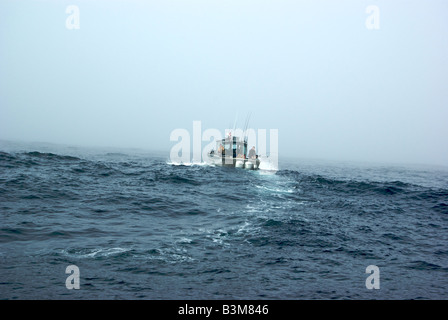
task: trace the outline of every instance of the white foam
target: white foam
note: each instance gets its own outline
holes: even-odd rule
[[[261,171],[265,171],[274,173],[279,170],[278,165],[272,162],[270,158],[268,157],[260,157],[260,163],[259,168]]]
[[[154,256],[152,255],[145,257],[151,260],[158,260],[173,264],[175,263],[182,262],[188,262],[195,261],[195,259],[187,255],[187,251],[184,249],[174,248],[170,248],[172,249],[156,249],[160,256]]]
[[[263,186],[256,185],[257,188],[263,189],[269,191],[281,193],[293,193],[294,191],[295,190],[289,189],[274,188],[270,188]]]
[[[207,162],[176,162],[168,161],[167,159],[166,164],[176,166],[204,166],[208,165],[213,166],[213,165]]]
[[[78,258],[94,258],[98,256],[101,257],[106,257],[112,255],[119,254],[130,250],[130,249],[115,247],[116,248],[111,248],[105,249],[101,248],[89,250],[89,253],[73,252],[73,253],[66,250],[62,250],[62,253],[69,256],[74,256]]]
[[[184,237],[176,241],[176,243],[186,243],[188,244],[192,242],[194,240]]]

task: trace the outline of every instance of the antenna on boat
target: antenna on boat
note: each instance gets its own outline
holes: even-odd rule
[[[238,110],[236,113],[235,122],[234,120],[233,132],[235,133],[237,121],[238,115]]]
[[[251,116],[251,112],[249,112],[247,116],[245,121],[244,134],[244,141],[247,142],[248,136],[247,137],[247,132],[249,121]]]

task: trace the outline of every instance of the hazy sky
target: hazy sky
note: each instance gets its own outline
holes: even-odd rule
[[[254,128],[279,129],[279,155],[328,159],[437,164],[448,165],[448,0],[325,0],[290,1],[276,0],[154,0],[150,1],[122,0],[21,1],[1,0],[0,5],[0,139],[50,142],[94,146],[136,147],[169,151],[174,144],[168,137],[175,128],[184,128],[192,132],[193,120],[202,120],[202,129],[232,127],[237,111],[241,126],[248,112],[252,112],[250,125]],[[379,10],[379,29],[368,30],[365,23],[370,15],[365,9],[374,4]],[[67,29],[68,5],[79,7],[79,29]]]

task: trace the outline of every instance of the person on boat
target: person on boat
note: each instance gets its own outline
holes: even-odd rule
[[[256,155],[255,146],[253,146],[250,150],[248,156],[249,159],[255,159]]]
[[[224,148],[222,144],[221,143],[218,149],[218,154],[222,154],[222,153],[224,150]]]

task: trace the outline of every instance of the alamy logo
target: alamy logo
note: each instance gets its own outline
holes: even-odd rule
[[[71,274],[67,277],[66,282],[66,288],[70,290],[73,289],[80,289],[80,272],[79,268],[75,265],[68,265],[66,269],[65,274]]]
[[[365,22],[366,28],[369,30],[379,30],[380,28],[380,11],[378,6],[374,5],[369,5],[366,9],[366,13],[369,14]]]
[[[278,168],[278,129],[269,129],[269,146],[267,136],[268,131],[264,129],[255,130],[250,128],[240,129],[241,128],[225,129],[224,137],[219,129],[209,128],[202,132],[201,121],[193,121],[193,125],[192,136],[188,130],[180,128],[173,130],[170,135],[170,141],[177,142],[171,149],[170,154],[170,161],[174,163],[208,163],[210,160],[210,152],[213,154],[222,154],[226,161],[232,161],[238,158],[245,159],[249,158],[250,149],[256,149],[257,157],[269,157],[269,163],[272,168]],[[219,148],[225,148],[226,158]],[[209,143],[203,147],[203,142]]]
[[[66,9],[66,13],[70,15],[66,18],[66,28],[70,30],[76,29],[80,29],[80,14],[79,7],[75,5],[68,5]]]
[[[369,265],[366,269],[366,274],[370,274],[367,278],[365,283],[367,289],[380,289],[380,272],[378,267],[374,265]]]

